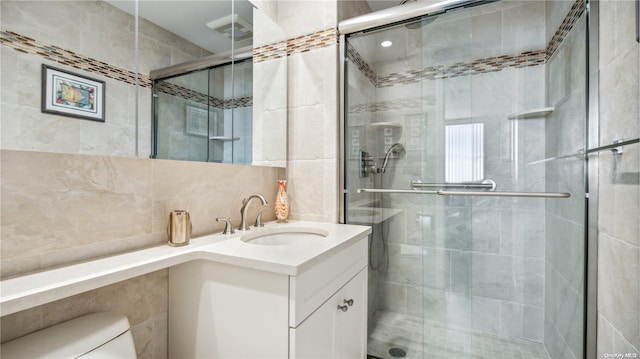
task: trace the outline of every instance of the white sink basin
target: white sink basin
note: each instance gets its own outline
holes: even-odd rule
[[[249,244],[262,245],[282,245],[305,244],[321,241],[330,233],[321,229],[310,227],[283,227],[279,228],[269,228],[245,234],[239,239]]]

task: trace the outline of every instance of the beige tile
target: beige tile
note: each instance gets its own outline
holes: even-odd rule
[[[544,49],[547,43],[545,40],[545,3],[539,2],[522,2],[522,6],[509,9],[502,12],[502,54],[515,54],[533,50]]]
[[[623,182],[633,177],[633,173],[638,172],[638,162],[637,157],[639,150],[630,147],[620,156],[615,156],[608,152],[601,153],[599,157],[599,167],[600,174],[598,222],[600,231],[636,246],[640,246],[640,224],[638,220],[638,214],[640,210],[640,186]]]
[[[337,160],[305,160],[303,161],[293,161],[288,163],[288,176],[289,194],[291,206],[291,219],[331,222],[337,222],[338,218],[337,209]]]
[[[158,160],[153,161],[154,232],[164,232],[169,212],[176,209],[186,209],[190,211],[193,228],[193,237],[214,232],[221,232],[224,228],[223,224],[215,221],[216,217],[230,217],[233,223],[237,225],[240,221],[240,209],[242,205],[242,199],[246,198],[255,193],[261,193],[271,202],[267,208],[272,208],[272,199],[275,198],[276,187],[262,187],[261,171],[269,171],[274,175],[280,171],[276,168],[222,164]],[[258,208],[250,210],[250,216],[252,221]]]
[[[0,322],[1,342],[5,342],[19,337],[43,328],[43,307],[37,307],[28,310],[1,317]]]
[[[289,110],[288,143],[288,153],[287,157],[289,161],[304,160],[316,160],[325,158],[324,143],[325,139],[325,135],[330,136],[334,134],[326,133],[325,126],[325,105],[318,105],[293,108]]]
[[[323,104],[335,103],[337,99],[337,47],[334,45],[294,55],[288,57],[289,67],[288,77],[289,90],[288,103],[289,107],[309,106]]]
[[[323,204],[323,217],[322,221],[327,222],[334,223],[338,222],[338,185],[339,181],[338,164],[338,159],[328,159],[323,161],[323,197],[324,195]]]
[[[337,7],[336,3],[319,0],[294,0],[290,1],[278,2],[278,18],[277,22],[287,33],[290,38],[308,34],[321,30],[337,26]]]
[[[153,319],[153,358],[168,358],[168,317],[167,313],[165,313],[160,315]]]
[[[3,105],[4,107],[4,103],[16,104],[18,100],[18,95],[14,88],[17,83],[18,55],[19,53],[5,46],[0,46],[0,53],[1,59],[0,66],[0,70],[2,74],[2,81],[0,84],[0,88]],[[4,125],[3,130],[4,132]]]
[[[131,327],[131,333],[133,337],[137,356],[138,359],[153,359],[153,349],[154,329],[153,322],[144,322]]]
[[[601,67],[600,76],[600,106],[601,130],[600,137],[601,145],[611,144],[613,140],[637,138],[640,131],[638,119],[640,115],[640,106],[637,100],[640,96],[638,82],[640,63],[640,56],[637,49],[627,51],[617,57],[606,67]]]
[[[13,259],[63,249],[71,250],[76,246],[150,233],[151,223],[148,213],[150,206],[150,165],[148,160],[16,151],[2,150],[2,226],[3,238],[2,257]]]
[[[639,295],[639,279],[640,271],[639,266],[640,250],[636,247],[617,240],[603,233],[599,233],[598,258],[598,310],[630,343],[638,343],[640,338],[638,324],[640,320]]]
[[[615,48],[616,46],[615,39],[616,33],[615,22],[615,8],[616,1],[601,1],[599,4],[599,20],[601,24],[598,35],[599,37],[599,65],[601,69],[607,67],[609,63],[613,60],[616,54]]]

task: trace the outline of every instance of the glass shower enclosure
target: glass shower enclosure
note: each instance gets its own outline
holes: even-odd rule
[[[345,34],[341,43],[344,61],[343,210],[345,223],[372,225],[369,247],[369,314],[368,353],[375,358],[582,358],[584,354],[585,280],[585,160],[582,152],[587,138],[587,27],[585,1],[515,1],[475,2],[406,21]]]
[[[153,158],[210,162],[252,164],[253,114],[253,77],[252,58],[225,63],[202,69],[153,80]]]

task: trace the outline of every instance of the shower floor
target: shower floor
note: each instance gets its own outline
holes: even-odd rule
[[[391,312],[377,311],[369,324],[368,350],[369,358],[392,359],[401,357],[389,354],[390,348],[398,348],[407,353],[404,358],[411,359],[426,358],[430,359],[451,358],[490,359],[550,359],[544,346],[540,343],[511,338],[507,338],[485,333],[462,329],[453,329],[434,322],[425,321],[421,318]]]

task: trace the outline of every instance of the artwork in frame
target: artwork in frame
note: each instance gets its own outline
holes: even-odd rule
[[[200,136],[204,137],[208,137],[209,133],[209,115],[207,107],[202,107],[190,105],[186,105],[186,123],[185,128],[188,135]]]
[[[42,67],[42,112],[96,121],[105,122],[105,82],[59,69],[43,64]]]

